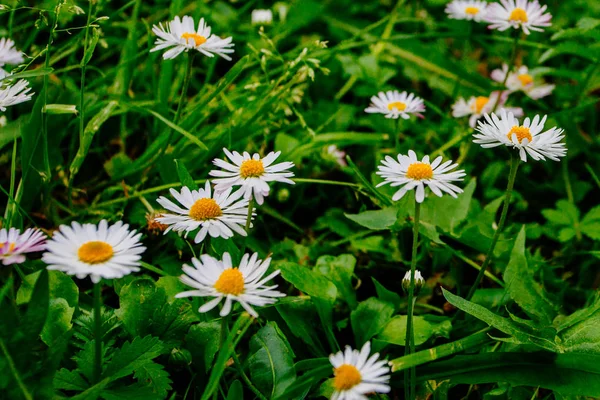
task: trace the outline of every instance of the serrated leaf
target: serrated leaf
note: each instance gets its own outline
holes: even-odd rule
[[[153,395],[154,395],[158,398],[162,399],[166,398],[168,391],[171,390],[171,380],[168,373],[160,363],[150,362],[139,367],[135,371],[134,378],[138,380],[139,384],[147,387],[151,389]]]
[[[151,360],[163,353],[164,349],[163,343],[157,337],[146,336],[142,338],[138,337],[131,342],[125,342],[121,348],[115,351],[102,376],[109,377],[113,380],[132,374],[138,368],[151,362]]]
[[[371,297],[365,301],[361,302],[355,310],[351,314],[351,322],[357,348],[360,348],[367,341],[380,332],[389,322],[394,310],[393,306],[374,297]]]
[[[60,389],[78,391],[85,391],[90,385],[82,378],[81,374],[77,371],[70,371],[64,368],[56,372],[53,382],[55,389]]]

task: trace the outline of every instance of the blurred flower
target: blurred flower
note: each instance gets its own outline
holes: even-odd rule
[[[184,232],[186,237],[189,232],[200,228],[193,242],[198,243],[203,241],[208,234],[212,237],[220,237],[227,239],[232,238],[235,232],[243,236],[247,235],[244,228],[247,217],[249,200],[240,199],[241,193],[233,193],[231,188],[218,192],[211,193],[210,183],[207,179],[204,189],[192,190],[184,186],[179,193],[174,189],[170,189],[170,194],[184,207],[181,207],[164,197],[158,197],[157,202],[164,208],[176,214],[166,213],[155,219],[159,223],[168,225],[165,234],[172,230],[176,232]]]
[[[491,78],[496,81],[502,83],[505,81],[506,75],[508,73],[508,77],[506,80],[506,86],[511,92],[520,91],[524,92],[533,99],[538,99],[550,95],[556,85],[539,83],[538,85],[535,81],[535,75],[531,74],[527,66],[522,66],[518,68],[516,72],[508,72],[508,66],[505,63],[502,68],[492,71]]]
[[[389,393],[391,389],[389,385],[390,373],[390,368],[385,360],[378,361],[379,353],[370,355],[371,348],[370,342],[366,342],[360,351],[351,349],[351,346],[346,346],[345,350],[329,356],[329,360],[334,368],[334,379],[333,383],[334,391],[331,398],[333,400],[362,400],[366,399],[366,394],[375,392],[378,393]]]
[[[488,6],[486,14],[486,21],[492,24],[488,28],[504,31],[510,28],[521,29],[528,35],[533,31],[543,31],[542,27],[546,27],[551,26],[552,14],[543,12],[547,9],[547,5],[541,6],[537,0],[500,0],[500,3],[493,3]]]
[[[13,85],[8,85],[0,86],[0,111],[5,112],[7,107],[22,103],[28,101],[32,98],[33,93],[29,93],[31,88],[28,87],[28,81],[22,79]]]
[[[338,149],[336,145],[331,145],[326,148],[326,153],[328,157],[336,162],[342,167],[346,167],[347,163],[345,159],[347,153],[343,151]]]
[[[149,51],[153,52],[169,48],[163,55],[163,59],[173,59],[183,52],[193,49],[209,57],[214,57],[215,54],[227,60],[232,60],[227,54],[234,53],[232,38],[230,37],[223,39],[211,33],[211,28],[205,23],[204,18],[201,19],[197,30],[196,31],[193,18],[189,16],[184,16],[182,20],[177,16],[164,27],[162,23],[153,26],[152,31],[158,38],[155,43],[155,47]]]
[[[71,226],[61,225],[46,246],[47,252],[43,254],[42,260],[48,265],[47,270],[59,270],[82,279],[89,275],[93,283],[98,283],[102,278],[107,279],[120,278],[133,272],[139,271],[141,255],[146,249],[140,241],[141,235],[134,230],[129,230],[129,225],[119,221],[109,226],[106,220],[102,220],[98,225],[92,224],[80,224],[76,222],[72,222]]]
[[[295,175],[287,170],[295,166],[293,162],[284,162],[277,164],[272,164],[279,156],[281,152],[271,152],[261,160],[259,153],[255,153],[251,156],[248,152],[244,152],[243,155],[235,151],[231,152],[224,148],[224,151],[227,157],[233,164],[219,159],[214,159],[212,163],[224,170],[210,170],[209,175],[218,178],[213,180],[216,191],[223,191],[235,186],[241,185],[239,192],[243,193],[245,200],[254,197],[259,205],[264,203],[264,197],[268,196],[270,191],[269,182],[281,182],[291,184],[295,183],[289,179]]]
[[[510,93],[506,91],[502,92],[496,91],[491,93],[489,97],[482,96],[470,97],[468,101],[460,97],[452,107],[452,116],[455,118],[461,118],[470,115],[469,124],[472,128],[476,127],[477,120],[481,118],[485,114],[491,112],[495,105],[497,109],[505,109],[512,112],[517,116],[522,116],[524,111],[520,108],[503,107],[507,100]]]
[[[447,4],[445,11],[451,19],[466,20],[472,20],[478,22],[482,21],[485,17],[486,10],[488,5],[485,1],[477,0],[455,0]]]
[[[19,264],[24,262],[26,258],[24,254],[28,253],[41,251],[45,250],[46,240],[46,236],[38,229],[27,229],[22,235],[19,229],[11,228],[8,231],[4,228],[0,230],[0,257],[3,265]]]
[[[0,116],[0,128],[2,128],[6,126],[8,122],[6,117],[7,116],[4,115]]]
[[[418,161],[415,151],[409,150],[408,156],[399,154],[396,161],[392,157],[388,156],[382,161],[383,165],[378,167],[376,174],[385,179],[377,187],[390,183],[391,187],[402,186],[393,196],[392,200],[396,201],[402,198],[408,190],[416,189],[415,197],[417,202],[422,203],[425,196],[424,190],[426,185],[430,188],[433,193],[440,197],[445,192],[456,198],[458,193],[463,193],[462,189],[450,183],[453,181],[462,181],[465,175],[464,170],[459,170],[452,172],[447,172],[459,166],[450,160],[441,165],[442,157],[438,156],[431,164],[428,156],[424,156],[422,160]]]
[[[0,80],[9,74],[1,68],[7,64],[12,65],[17,65],[23,63],[24,61],[23,53],[15,48],[15,43],[12,39],[2,38],[0,40]]]
[[[425,106],[422,99],[412,94],[408,94],[405,90],[401,93],[396,90],[393,91],[379,92],[377,96],[373,96],[371,99],[372,104],[364,111],[368,113],[379,113],[384,114],[386,118],[391,118],[396,119],[401,116],[404,119],[409,119],[411,114],[415,114],[420,117],[424,117],[419,112],[425,112]]]
[[[415,294],[416,296],[424,284],[425,282],[424,278],[422,276],[420,271],[419,270],[415,270],[415,276],[414,274],[415,282]],[[402,287],[405,292],[408,292],[410,286],[411,278],[411,272],[410,270],[406,272],[402,281]]]
[[[262,306],[275,303],[277,297],[286,297],[283,293],[276,291],[277,285],[265,286],[266,282],[278,275],[281,271],[277,270],[263,278],[270,265],[271,259],[267,257],[264,261],[258,259],[258,253],[243,255],[239,267],[233,267],[232,260],[229,253],[225,252],[221,261],[206,254],[202,255],[199,260],[195,258],[191,259],[193,266],[184,265],[182,269],[184,273],[180,278],[183,283],[195,289],[179,293],[175,297],[179,298],[186,297],[215,297],[200,307],[198,311],[202,313],[210,311],[215,307],[225,298],[224,304],[220,312],[220,316],[227,316],[232,308],[232,301],[238,301],[244,309],[254,317],[259,316],[251,306]]]
[[[251,16],[251,20],[253,25],[270,25],[272,22],[273,18],[273,14],[271,10],[269,9],[257,9],[252,11]]]
[[[500,110],[500,118],[495,114],[485,115],[485,122],[479,122],[477,129],[480,133],[474,135],[474,143],[478,143],[484,148],[490,148],[504,145],[508,147],[512,147],[518,150],[522,161],[527,162],[527,155],[536,160],[545,160],[546,157],[554,161],[559,161],[559,158],[565,156],[567,151],[565,144],[560,142],[564,138],[563,129],[554,127],[542,133],[547,116],[544,116],[540,121],[540,116],[536,115],[532,121],[527,117],[524,121],[522,126],[512,113]]]

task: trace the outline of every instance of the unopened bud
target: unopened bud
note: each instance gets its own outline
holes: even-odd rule
[[[414,291],[415,297],[419,292],[423,285],[424,285],[425,281],[421,274],[420,270],[415,270],[414,276],[415,280]],[[408,293],[410,287],[411,277],[411,271],[407,271],[402,281],[402,287],[406,294],[407,293]]]

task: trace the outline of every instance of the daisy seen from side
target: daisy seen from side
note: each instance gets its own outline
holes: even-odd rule
[[[447,4],[445,11],[450,19],[465,20],[472,20],[476,22],[482,21],[485,17],[486,10],[488,5],[487,1],[475,0],[455,0]]]
[[[422,118],[424,116],[420,113],[425,112],[424,100],[407,91],[400,92],[396,90],[391,90],[386,92],[380,92],[375,96],[371,97],[371,105],[365,109],[365,113],[379,113],[385,115],[386,118],[398,119],[400,117],[404,119],[409,119],[411,114],[414,114]]]
[[[24,262],[26,258],[25,254],[45,250],[46,236],[38,229],[27,229],[21,234],[19,229],[12,228],[8,229],[2,228],[0,231],[0,257],[3,265],[19,264]]]
[[[520,66],[514,71],[509,72],[507,64],[504,64],[502,68],[492,71],[491,78],[497,82],[503,83],[506,78],[506,87],[510,92],[523,91],[528,96],[533,99],[539,99],[547,96],[551,94],[555,87],[553,84],[546,84],[538,79],[535,74],[530,71],[527,66]],[[508,77],[505,76],[508,72]]]
[[[518,29],[522,29],[524,33],[528,35],[533,31],[543,31],[543,28],[551,26],[552,15],[546,12],[547,6],[541,6],[537,0],[500,0],[500,3],[493,3],[488,6],[486,13],[486,21],[490,23],[489,28],[504,31],[511,28]]]

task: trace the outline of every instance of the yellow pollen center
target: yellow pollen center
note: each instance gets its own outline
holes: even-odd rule
[[[397,102],[393,102],[389,104],[388,105],[388,110],[393,111],[391,110],[395,108],[398,111],[404,111],[406,108],[406,104],[402,102],[398,101]]]
[[[218,279],[214,285],[215,289],[220,292],[227,295],[231,294],[236,296],[242,294],[244,291],[244,278],[241,272],[236,268],[230,268],[223,271]]]
[[[89,241],[80,246],[78,253],[78,257],[80,261],[89,264],[97,264],[105,262],[109,260],[113,257],[114,253],[113,247],[109,244],[105,242],[101,241]]]
[[[528,74],[522,74],[517,77],[523,86],[527,86],[533,83],[534,80],[532,76]]]
[[[265,172],[264,166],[262,160],[257,160],[252,159],[243,161],[240,167],[240,173],[241,177],[245,178],[254,177],[258,177],[262,176]]]
[[[465,10],[465,12],[466,14],[475,15],[479,13],[479,8],[475,7],[467,7]]]
[[[509,133],[507,135],[508,138],[511,142],[513,134],[516,134],[518,142],[521,143],[524,138],[528,139],[528,143],[532,141],[532,137],[530,133],[530,129],[526,127],[520,126],[513,126]]]
[[[203,36],[199,35],[195,33],[186,33],[188,32],[181,34],[181,38],[184,38],[189,45],[190,38],[194,41],[195,45],[195,46],[199,46],[206,42],[208,40]]]
[[[423,163],[417,162],[410,165],[407,170],[406,175],[407,178],[416,180],[429,179],[433,178],[433,171],[430,165]]]
[[[334,387],[337,391],[341,391],[348,390],[357,385],[361,382],[362,378],[360,373],[357,368],[352,365],[348,364],[344,364],[334,370]]]
[[[528,19],[527,14],[525,10],[521,8],[515,8],[511,13],[509,17],[510,22],[511,21],[517,21],[523,23],[529,22],[528,21]]]
[[[217,218],[223,215],[222,211],[220,207],[216,202],[216,201],[210,198],[201,198],[194,203],[190,209],[189,216],[193,219],[197,221],[204,221]]]
[[[487,103],[489,102],[489,97],[479,96],[477,97],[476,97],[474,105],[476,113],[480,114]]]

